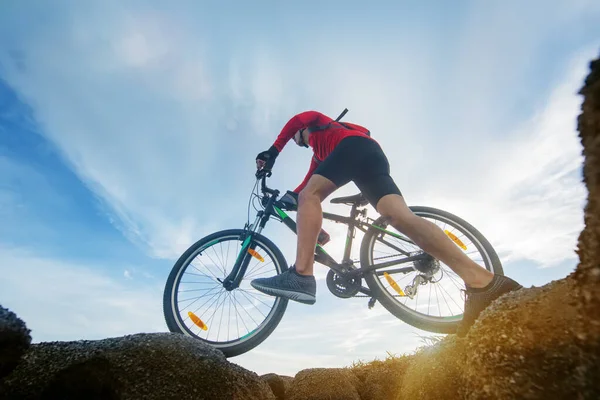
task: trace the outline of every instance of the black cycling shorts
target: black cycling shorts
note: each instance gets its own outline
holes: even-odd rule
[[[313,172],[330,180],[339,188],[352,180],[372,206],[376,208],[378,201],[386,195],[391,194],[402,195],[399,189],[390,175],[390,168],[388,160],[378,143],[372,139],[360,136],[351,136],[343,139],[325,159],[319,165]]]

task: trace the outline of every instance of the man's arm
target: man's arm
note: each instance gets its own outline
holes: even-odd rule
[[[278,136],[273,145],[278,152],[281,152],[284,147],[299,129],[305,128],[323,118],[328,118],[316,111],[306,111],[296,115],[289,120],[285,125]]]
[[[294,193],[299,194],[302,189],[306,186],[310,178],[319,164],[319,163],[314,155],[311,160],[311,164],[310,165],[309,170],[301,184],[295,189],[293,191]]]

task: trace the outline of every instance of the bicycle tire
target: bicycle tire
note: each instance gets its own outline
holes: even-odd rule
[[[364,275],[365,281],[375,297],[392,315],[417,328],[434,333],[449,334],[455,333],[462,319],[457,321],[438,321],[430,317],[425,318],[418,315],[396,301],[383,287],[375,272],[371,272]],[[503,275],[504,271],[500,260],[495,250],[488,240],[473,226],[459,217],[448,212],[434,208],[419,206],[411,206],[410,208],[416,216],[434,216],[453,225],[457,225],[462,228],[463,234],[465,233],[481,253],[483,249],[488,260],[484,260],[485,267],[495,274]],[[382,231],[376,228],[370,227],[361,241],[360,262],[363,267],[371,264],[370,255],[375,239]],[[384,227],[389,225],[384,217],[379,217],[373,224]]]
[[[231,229],[216,232],[199,240],[188,248],[180,257],[174,265],[167,280],[163,296],[163,312],[167,326],[171,332],[183,334],[202,341],[218,349],[227,357],[233,357],[250,351],[268,338],[281,321],[287,307],[288,300],[280,297],[276,298],[273,308],[263,323],[251,333],[240,339],[233,341],[218,343],[206,340],[193,334],[184,324],[179,313],[173,309],[176,302],[176,294],[175,289],[177,281],[181,276],[184,268],[195,255],[204,250],[203,246],[221,238],[228,238],[234,236],[242,237],[246,232],[241,229]],[[255,233],[253,241],[259,243],[263,249],[269,252],[273,260],[278,274],[283,273],[283,268],[287,268],[285,257],[276,245],[262,234]]]

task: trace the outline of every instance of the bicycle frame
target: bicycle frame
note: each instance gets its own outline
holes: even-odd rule
[[[353,264],[350,258],[350,253],[357,228],[365,233],[371,228],[376,228],[399,239],[412,243],[407,237],[387,230],[375,224],[361,220],[359,216],[366,216],[366,209],[359,210],[356,204],[352,204],[350,216],[345,216],[331,213],[323,212],[323,218],[329,220],[348,225],[346,240],[342,262],[338,263],[321,245],[317,244],[315,251],[315,261],[330,268],[340,275],[350,278],[359,277],[366,273],[379,269],[414,261],[427,259],[430,255],[422,254],[412,256],[407,252],[384,240],[380,239],[390,247],[407,256],[403,259],[365,266],[354,269],[349,269],[345,267]],[[262,192],[267,194],[267,199],[264,210],[259,210],[253,224],[245,227],[247,233],[231,273],[224,281],[224,285],[227,290],[232,290],[238,287],[245,273],[250,260],[252,256],[250,250],[254,250],[254,245],[251,238],[262,231],[269,219],[273,218],[282,222],[297,235],[297,223],[283,210],[284,204],[276,200],[280,191],[268,188],[265,181],[266,177],[263,175],[261,185]],[[389,273],[408,273],[414,271],[414,267],[404,267],[385,271]],[[365,287],[361,287],[360,292],[371,296],[370,290]],[[376,272],[377,275],[383,275],[383,272]]]

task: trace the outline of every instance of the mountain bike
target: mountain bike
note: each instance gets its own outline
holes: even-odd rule
[[[287,308],[288,300],[281,297],[270,296],[256,290],[249,283],[253,279],[282,273],[289,266],[279,248],[261,233],[270,220],[280,221],[296,234],[296,223],[285,211],[296,211],[295,206],[282,202],[279,197],[280,192],[266,185],[267,174],[257,177],[248,206],[248,219],[243,229],[231,229],[219,231],[202,238],[188,248],[176,262],[167,280],[163,298],[163,308],[168,330],[202,340],[220,350],[229,358],[249,351],[264,341],[279,324]],[[329,268],[326,278],[327,287],[332,294],[340,298],[367,297],[369,310],[377,301],[394,316],[419,329],[442,334],[454,333],[462,319],[464,282],[450,268],[422,250],[407,237],[389,225],[385,217],[367,218],[367,199],[360,193],[352,196],[334,198],[329,202],[351,206],[349,216],[323,212],[324,219],[348,225],[342,261],[338,262],[318,243],[315,249],[315,261]],[[432,207],[411,206],[412,213],[437,224],[467,255],[493,273],[503,275],[503,268],[496,252],[486,238],[470,224],[453,214]],[[360,246],[359,260],[351,260],[351,251],[357,229],[364,233]],[[250,202],[257,212],[254,222],[250,224]],[[473,258],[476,252],[480,258]]]

